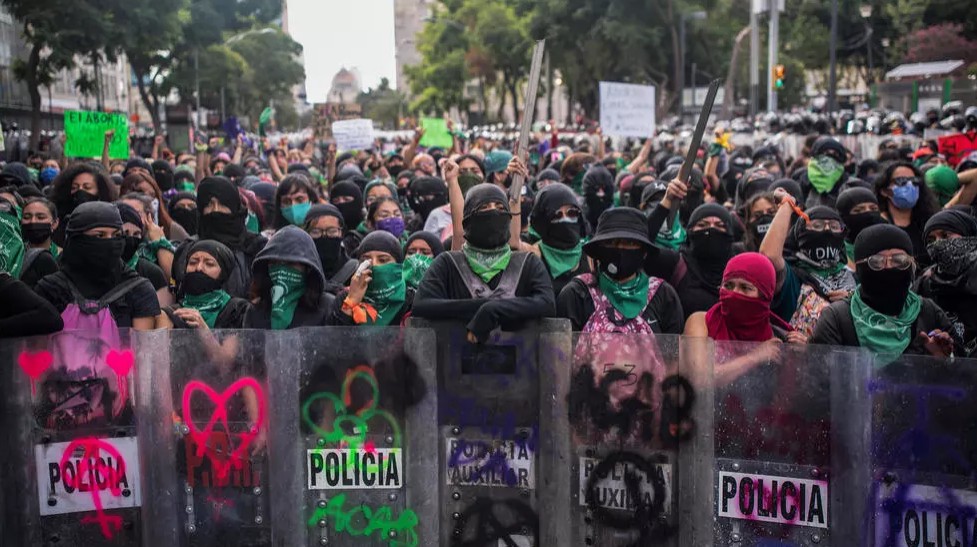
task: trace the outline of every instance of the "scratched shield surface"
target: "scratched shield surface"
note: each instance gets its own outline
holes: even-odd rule
[[[845,393],[857,387],[843,372],[851,374],[865,358],[864,353],[821,346],[770,345],[716,342],[714,359],[716,388],[714,399],[715,462],[713,467],[714,503],[714,545],[852,545],[850,536],[834,532],[843,516],[845,503],[835,504],[849,474],[855,446],[844,440],[842,428],[832,426],[849,420],[852,415],[833,408],[832,396],[846,401]]]
[[[878,359],[870,377],[865,384],[872,418],[870,441],[871,466],[869,473],[864,474],[866,516],[863,537],[873,537],[862,544],[882,547],[911,546],[950,547],[974,544],[977,539],[977,482],[977,361],[966,359],[943,360],[926,357],[903,357],[890,363],[885,359]]]
[[[135,378],[143,363],[135,356],[128,331],[106,330],[62,332],[52,336],[2,341],[2,401],[0,408],[0,426],[5,438],[0,475],[3,484],[4,538],[11,545],[105,545],[138,544],[143,533],[140,509],[144,490],[140,480],[135,404]]]

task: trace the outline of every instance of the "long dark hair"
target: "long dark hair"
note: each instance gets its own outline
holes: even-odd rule
[[[745,228],[745,234],[743,239],[744,247],[747,251],[757,252],[763,239],[756,238],[750,226],[750,222],[751,210],[756,203],[761,200],[765,200],[776,206],[777,201],[773,192],[762,192],[751,197],[740,211],[741,215],[741,219]]]
[[[276,190],[274,200],[274,220],[273,229],[278,230],[290,224],[284,217],[281,212],[281,200],[282,196],[290,194],[297,190],[303,191],[308,195],[309,199],[312,204],[319,202],[321,196],[317,188],[306,176],[299,174],[293,174],[287,176],[281,181]]]
[[[886,165],[884,171],[875,178],[874,186],[875,192],[881,211],[891,217],[890,209],[892,205],[891,200],[883,193],[893,181],[893,175],[896,170],[903,167],[912,170],[918,182],[919,198],[911,213],[911,222],[922,227],[939,209],[936,200],[931,191],[924,181],[923,176],[919,169],[908,162],[902,161],[895,161]]]
[[[163,229],[168,238],[173,238],[171,227],[173,222],[167,210],[166,203],[161,190],[158,184],[152,176],[141,172],[132,172],[124,177],[123,182],[120,187],[121,194],[136,193],[141,193],[137,188],[140,183],[144,182],[150,185],[153,190],[154,195],[148,197],[157,199],[158,209],[158,223]]]
[[[117,199],[118,191],[114,184],[110,182],[107,172],[99,165],[87,162],[76,162],[61,171],[52,184],[53,189],[51,198],[63,220],[73,211],[73,202],[71,196],[71,184],[76,177],[82,174],[91,174],[95,179],[98,190],[98,200],[111,203]]]

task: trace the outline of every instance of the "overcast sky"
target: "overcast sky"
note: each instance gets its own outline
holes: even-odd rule
[[[358,69],[364,89],[377,86],[382,76],[389,78],[394,88],[396,79],[393,0],[288,0],[289,30],[294,39],[303,45],[304,51],[308,99],[310,103],[323,102],[336,72],[342,67]]]

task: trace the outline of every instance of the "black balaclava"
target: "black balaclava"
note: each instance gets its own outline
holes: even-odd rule
[[[413,211],[426,221],[431,212],[435,209],[448,203],[446,184],[439,178],[427,176],[421,176],[413,179],[409,184],[407,193],[409,206]],[[429,200],[423,200],[420,196],[434,196]]]
[[[578,245],[583,234],[583,223],[579,218],[574,222],[551,222],[554,214],[562,207],[568,205],[579,208],[576,194],[567,186],[560,184],[552,184],[543,188],[536,196],[534,205],[529,218],[530,225],[539,235],[543,243],[554,248],[566,250],[571,249]]]
[[[808,263],[826,269],[846,260],[846,253],[844,245],[845,234],[828,231],[814,232],[808,230],[804,221],[799,221],[794,226],[793,231],[801,253]],[[816,206],[806,212],[811,220],[836,220],[843,223],[841,216],[833,209],[823,206]]]
[[[168,161],[164,160],[156,160],[151,164],[153,177],[162,192],[164,193],[174,188],[174,170]]]
[[[471,246],[481,249],[495,249],[504,245],[509,241],[511,214],[507,198],[505,192],[495,184],[487,183],[482,183],[471,188],[466,197],[464,207],[463,226],[466,240]],[[478,212],[479,207],[491,202],[497,202],[503,204],[504,210],[497,210]]]
[[[179,299],[185,294],[198,295],[221,289],[230,276],[236,266],[233,251],[223,244],[213,240],[200,240],[191,244],[186,254],[187,260],[182,262],[183,270],[179,278],[181,279],[177,294]],[[205,252],[214,258],[220,266],[221,271],[217,279],[211,278],[202,272],[187,273],[186,268],[190,257],[197,252]]]
[[[701,205],[694,210],[690,216],[687,230],[688,238],[687,242],[688,248],[684,254],[692,269],[711,287],[718,287],[722,281],[722,277],[725,266],[732,254],[733,236],[729,233],[732,227],[732,217],[726,208],[718,204],[710,203]],[[727,232],[721,232],[714,228],[698,231],[693,231],[695,224],[706,217],[719,217],[725,225]]]
[[[198,214],[196,209],[177,208],[175,205],[180,201],[189,199],[196,204],[196,197],[194,193],[190,192],[179,192],[170,198],[167,205],[167,209],[171,218],[181,226],[191,236],[196,235],[198,231]]]
[[[847,229],[846,239],[849,243],[853,243],[860,233],[869,226],[886,223],[879,211],[856,214],[850,214],[853,207],[865,203],[873,203],[878,205],[878,201],[874,192],[865,188],[856,187],[843,191],[836,200],[836,208]]]
[[[324,274],[327,279],[337,272],[350,259],[343,243],[343,237],[329,237],[324,235],[317,238],[313,238]],[[316,204],[311,207],[306,215],[305,224],[310,225],[322,216],[331,216],[337,219],[341,228],[345,233],[345,226],[342,212],[332,204]]]
[[[585,173],[582,184],[583,188],[585,217],[591,226],[596,226],[601,214],[612,206],[614,193],[614,177],[603,165],[595,164]]]
[[[91,202],[79,206],[70,215],[66,230],[66,240],[61,258],[61,268],[85,297],[91,299],[97,299],[117,285],[122,277],[124,266],[121,258],[126,243],[121,236],[105,239],[84,235],[85,231],[94,228],[106,227],[121,230],[122,222],[119,212],[115,205],[104,202]]]
[[[330,189],[330,198],[334,206],[341,212],[346,230],[350,231],[354,230],[358,227],[365,217],[363,209],[364,200],[362,191],[358,185],[353,182],[348,181],[344,181],[333,184]],[[353,199],[345,203],[337,203],[333,200],[338,197],[352,197]]]
[[[870,307],[880,313],[891,316],[899,316],[904,306],[913,281],[915,268],[911,267],[905,270],[889,269],[874,271],[865,263],[857,263],[882,251],[890,249],[899,249],[912,256],[914,251],[912,242],[904,230],[888,223],[867,227],[857,237],[854,244],[854,257],[860,284],[861,298]]]
[[[230,180],[224,177],[206,177],[200,184],[196,197],[198,217],[198,230],[200,239],[211,239],[221,242],[233,250],[238,250],[242,247],[246,234],[246,225],[247,210],[242,203],[241,197],[237,189]],[[217,212],[202,213],[213,197],[232,212],[229,213]]]
[[[378,251],[385,252],[391,255],[397,263],[403,263],[404,259],[404,251],[398,238],[383,230],[376,230],[366,235],[354,253],[360,258],[365,252]]]
[[[144,230],[144,224],[138,212],[132,207],[124,203],[119,202],[115,204],[118,209],[123,224],[128,222],[138,227],[140,231]],[[139,246],[142,242],[142,238],[123,234],[125,245],[122,256],[122,260],[127,263],[136,252]]]
[[[936,268],[936,273],[943,283],[951,282],[961,289],[974,285],[972,272],[977,264],[977,220],[971,215],[957,209],[943,210],[932,216],[925,226],[923,236],[925,241],[933,230],[938,229],[960,235],[960,238],[946,238],[928,243],[926,249]],[[959,279],[963,274],[967,274],[967,279]]]

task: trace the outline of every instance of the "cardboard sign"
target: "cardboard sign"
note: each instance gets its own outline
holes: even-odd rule
[[[447,485],[470,486],[507,487],[526,489],[535,489],[534,453],[526,442],[518,442],[513,440],[448,438],[446,444],[446,463],[445,476]]]
[[[638,505],[638,500],[632,500],[624,479],[632,472],[640,477],[641,504],[646,507],[651,506],[654,500],[655,493],[653,483],[653,479],[625,462],[621,462],[616,464],[609,474],[604,478],[597,478],[592,493],[594,505],[608,509],[617,509],[632,512]],[[584,506],[590,505],[587,488],[591,475],[601,460],[593,458],[581,457],[579,461],[579,505]],[[671,464],[651,464],[652,468],[660,474],[658,478],[663,480],[665,487],[663,506],[667,513],[670,509],[672,496],[673,473]]]
[[[358,489],[388,489],[401,488],[403,484],[403,462],[401,448],[364,448],[362,449],[308,449],[307,454],[307,466],[308,488],[312,490],[339,489],[347,490]]]
[[[717,516],[728,518],[821,528],[828,528],[828,485],[826,481],[810,480],[785,477],[726,472],[720,472],[717,491]]]
[[[333,122],[332,127],[332,132],[339,152],[371,149],[374,145],[374,132],[372,119],[357,119],[345,120]]]
[[[903,490],[897,482],[879,491],[875,508],[876,545],[896,547],[939,547],[972,546],[977,540],[974,532],[977,525],[977,492],[919,485],[909,485]]]
[[[420,123],[421,128],[423,128],[425,132],[419,143],[422,146],[427,148],[438,147],[448,150],[452,148],[453,144],[453,139],[447,127],[447,122],[441,118],[421,118]]]
[[[137,507],[141,506],[137,442],[136,437],[105,438],[98,441],[114,448],[120,458],[106,450],[94,454],[83,449],[73,449],[71,454],[64,454],[71,442],[35,445],[35,457],[39,502],[39,512],[42,516],[81,512],[96,511],[95,498],[99,498],[103,510]],[[113,489],[118,489],[119,495],[113,493]],[[60,464],[65,458],[65,465]]]
[[[599,82],[600,100],[600,125],[604,135],[625,137],[648,138],[654,134],[656,121],[655,115],[656,109],[656,88],[652,86],[607,82]]]
[[[66,137],[64,153],[65,157],[94,158],[101,158],[104,146],[105,132],[111,129],[116,131],[109,145],[109,155],[111,159],[129,159],[129,143],[128,120],[124,114],[89,111],[78,111],[70,110],[64,112],[64,125]]]
[[[347,104],[345,103],[317,103],[313,105],[313,128],[315,136],[326,137],[331,137],[331,127],[333,122],[343,120],[361,118],[362,109],[360,105],[356,103]]]

